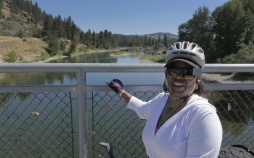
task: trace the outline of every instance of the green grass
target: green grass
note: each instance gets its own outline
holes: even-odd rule
[[[112,54],[117,55],[131,54],[139,54],[139,52],[127,51],[116,51],[112,52]]]
[[[149,60],[160,63],[163,62],[165,62],[165,55],[163,54],[153,54],[155,55],[149,54],[142,54],[141,57],[141,59]]]

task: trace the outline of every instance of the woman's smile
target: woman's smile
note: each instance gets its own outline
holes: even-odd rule
[[[177,90],[182,90],[180,91],[184,90],[184,89],[186,85],[186,84],[183,83],[183,82],[177,81],[176,81],[172,82],[172,84],[173,86],[171,87]]]

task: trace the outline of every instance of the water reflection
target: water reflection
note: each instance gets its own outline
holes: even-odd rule
[[[117,61],[118,57],[114,57],[109,55],[112,53],[108,52],[103,52],[105,53],[90,53],[79,55],[73,56],[71,57],[58,59],[50,61],[50,63],[117,63]]]
[[[76,77],[75,73],[64,73],[60,72],[62,73],[3,73],[1,74],[0,83],[2,85],[72,85],[76,84]],[[137,55],[115,56],[111,56],[109,51],[104,53],[92,53],[79,55],[71,57],[58,59],[56,60],[50,61],[50,63],[131,63],[140,63],[139,58]],[[98,84],[98,80],[92,80],[95,78],[102,78],[97,76],[98,74],[93,75],[92,72],[90,76],[88,73],[87,77],[88,83],[94,85]],[[115,77],[121,77],[121,75],[119,76],[114,76],[114,74],[111,75],[113,76],[108,75],[108,79],[111,79]],[[103,83],[108,80],[105,80]]]

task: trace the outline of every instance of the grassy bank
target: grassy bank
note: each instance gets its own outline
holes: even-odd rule
[[[141,57],[141,59],[148,60],[150,60],[154,62],[160,63],[165,62],[165,55],[163,54],[142,54]]]
[[[14,37],[0,36],[0,63],[13,63],[17,62],[22,63],[46,62],[56,59],[61,58],[63,58],[68,57],[62,54],[57,54],[54,56],[50,56],[48,52],[47,53],[48,44],[44,41],[40,39],[36,38],[20,38]],[[90,49],[83,51],[78,51],[70,55],[73,56],[89,53],[104,52],[113,52],[111,53],[113,56],[130,55],[140,55],[140,59],[149,61],[158,62],[164,62],[164,55],[155,53],[154,55],[146,53],[142,53],[138,50],[130,47],[131,48],[119,48],[108,50],[94,49]]]

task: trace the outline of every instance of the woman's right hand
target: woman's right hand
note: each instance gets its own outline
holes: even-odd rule
[[[119,94],[123,89],[123,82],[122,84],[121,80],[117,79],[113,79],[112,81],[108,83],[109,82],[105,83],[113,90],[117,93]]]

